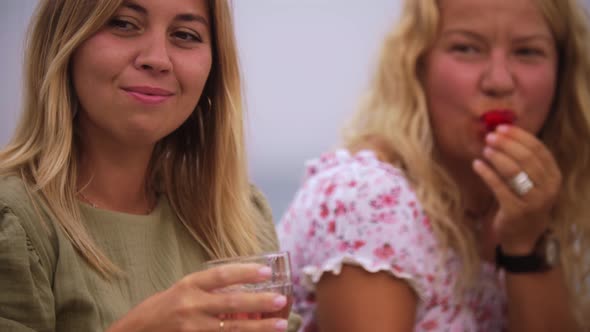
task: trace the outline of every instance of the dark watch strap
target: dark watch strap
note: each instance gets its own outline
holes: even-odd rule
[[[496,248],[496,265],[511,273],[534,273],[548,271],[551,267],[547,263],[544,258],[539,255],[534,249],[531,254],[524,256],[511,256],[505,255],[502,251],[501,247],[498,245]]]

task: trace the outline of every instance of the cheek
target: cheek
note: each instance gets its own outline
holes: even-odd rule
[[[527,90],[530,91],[530,94],[534,94],[533,99],[538,101],[543,104],[550,105],[555,93],[557,77],[556,65],[548,64],[547,65],[531,68],[522,74],[522,78],[527,86]]]
[[[531,132],[538,132],[542,127],[547,117],[550,112],[554,102],[556,86],[556,73],[550,68],[535,71],[537,72],[531,72],[525,81],[528,101],[526,109],[527,114],[525,114],[525,124]]]
[[[122,48],[110,42],[103,34],[99,33],[86,41],[77,49],[72,58],[72,75],[76,91],[83,105],[98,104],[108,99],[107,93],[111,93],[111,89],[112,83],[123,69],[127,62],[125,54],[122,53]]]
[[[182,57],[178,59],[176,69],[177,78],[181,86],[182,91],[185,96],[192,100],[198,100],[210,74],[212,63],[210,53],[206,52],[199,53],[190,58]]]
[[[473,97],[474,89],[477,88],[477,78],[476,71],[468,65],[462,64],[455,61],[449,56],[441,55],[431,57],[427,65],[426,80],[426,95],[431,107],[437,108],[441,105],[457,106],[460,104],[467,104]]]
[[[74,55],[72,66],[72,75],[75,92],[83,109],[86,111],[91,111],[92,105],[99,105],[104,98],[97,98],[98,96],[103,94],[103,90],[97,82],[103,80],[101,71],[96,70],[96,64],[90,53],[86,52],[86,49],[82,48]]]
[[[463,158],[469,149],[469,155],[479,152],[479,145],[472,145],[472,142],[478,142],[478,132],[476,118],[472,114],[472,105],[479,99],[478,80],[480,68],[475,64],[460,63],[449,55],[440,53],[431,55],[426,64],[423,81],[432,130],[436,144],[443,154]]]
[[[428,60],[424,78],[425,90],[429,110],[434,127],[438,127],[445,124],[446,120],[450,117],[457,118],[464,116],[470,102],[476,95],[477,81],[475,70],[464,64],[460,64],[452,59],[450,56],[440,55],[433,55]],[[450,122],[446,125],[453,125]]]
[[[179,84],[182,98],[178,100],[177,115],[176,121],[185,121],[195,109],[198,104],[202,94],[211,70],[212,63],[210,53],[203,52],[189,58],[183,57],[176,57],[175,70],[175,74]]]

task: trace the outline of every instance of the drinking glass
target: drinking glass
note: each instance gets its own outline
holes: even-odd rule
[[[204,263],[206,269],[227,264],[240,264],[253,263],[267,266],[271,268],[272,272],[270,278],[263,282],[246,284],[235,284],[215,291],[220,292],[249,292],[253,293],[264,292],[271,292],[283,294],[287,299],[287,303],[281,310],[274,312],[252,313],[241,313],[223,314],[220,318],[225,320],[236,319],[245,319],[288,318],[293,300],[291,274],[290,256],[288,252],[272,252],[253,256],[245,256],[230,258],[213,260]]]

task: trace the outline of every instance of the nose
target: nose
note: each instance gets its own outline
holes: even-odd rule
[[[140,70],[147,71],[155,74],[160,73],[166,73],[172,70],[172,64],[169,53],[167,37],[165,33],[158,34],[154,32],[144,35],[144,44],[137,56],[135,60],[135,67]]]
[[[512,70],[509,57],[502,52],[493,52],[491,56],[482,76],[481,83],[481,87],[485,94],[491,97],[506,97],[511,95],[515,88],[516,82],[516,78]]]

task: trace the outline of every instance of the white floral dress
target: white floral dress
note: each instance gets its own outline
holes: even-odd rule
[[[279,237],[282,249],[290,251],[292,256],[295,301],[294,310],[303,316],[302,332],[319,332],[315,324],[314,313],[315,306],[314,286],[325,272],[339,274],[342,264],[351,264],[359,266],[370,272],[385,271],[408,282],[419,297],[414,331],[504,331],[506,324],[506,298],[501,278],[492,264],[482,263],[481,274],[474,289],[461,296],[454,291],[460,272],[460,260],[457,255],[442,261],[438,244],[429,222],[402,171],[389,164],[380,162],[371,151],[362,151],[354,155],[343,149],[323,155],[318,159],[308,162],[305,180],[278,227]]]

